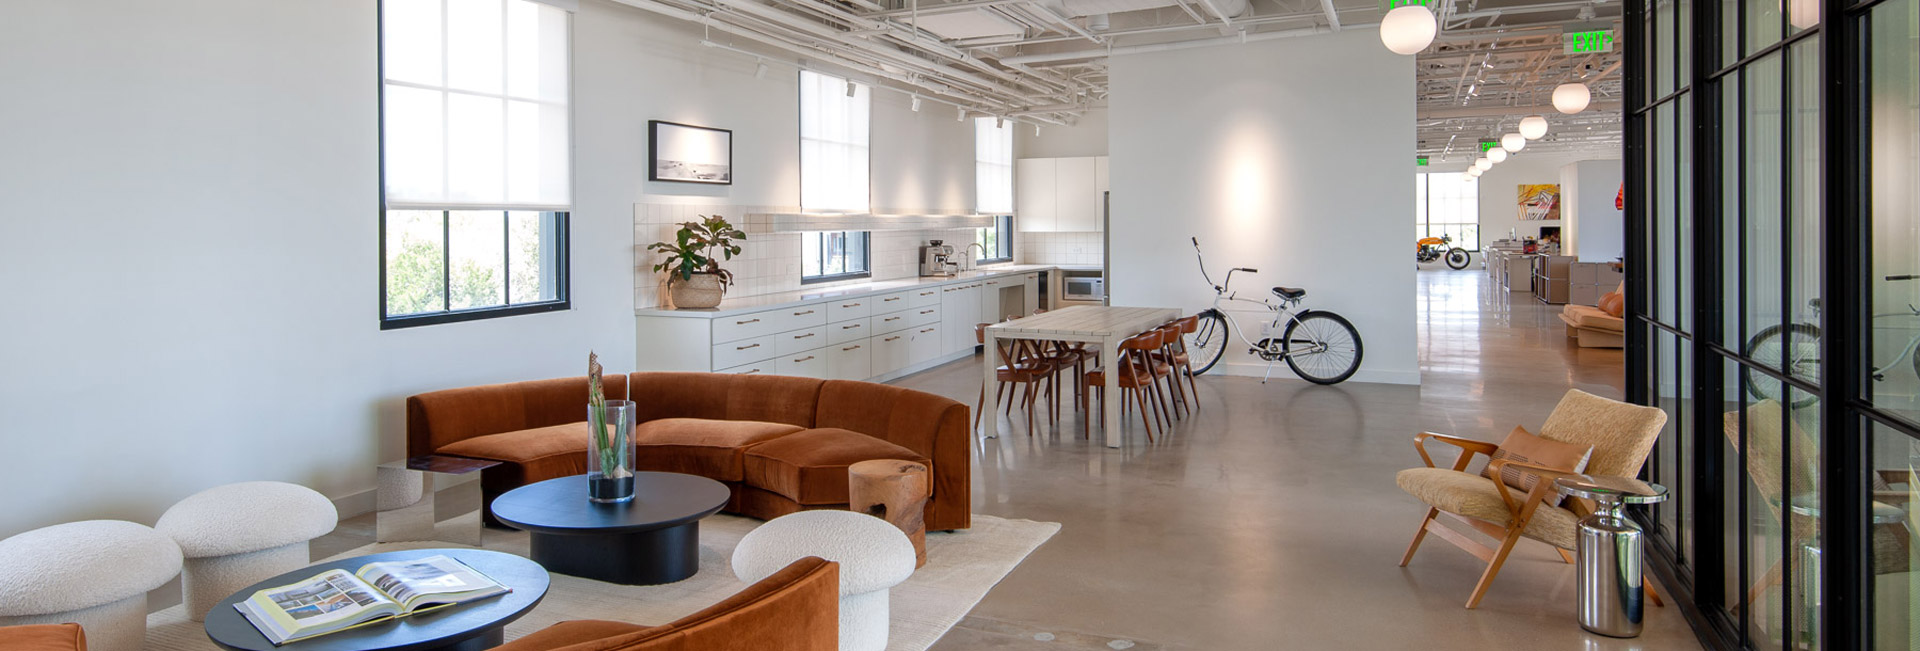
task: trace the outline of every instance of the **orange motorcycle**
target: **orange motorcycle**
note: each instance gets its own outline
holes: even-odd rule
[[[1452,246],[1450,236],[1444,236],[1437,237],[1428,237],[1417,240],[1416,263],[1425,263],[1444,258],[1446,265],[1451,268],[1457,270],[1465,269],[1471,263],[1471,255],[1466,251]]]

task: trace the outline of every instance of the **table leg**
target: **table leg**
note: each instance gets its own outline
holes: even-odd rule
[[[487,629],[480,634],[452,644],[436,647],[436,651],[483,651],[500,646],[504,643],[504,624]]]
[[[984,372],[982,390],[983,400],[979,417],[982,423],[981,431],[984,438],[997,438],[999,434],[998,389],[995,385],[997,378],[997,340],[993,330],[989,328],[985,330],[983,342],[983,366]]]
[[[657,585],[681,581],[698,573],[699,541],[699,521],[682,525],[640,532],[591,535],[550,534],[535,532],[530,536],[530,557],[551,572],[627,585]]]
[[[1104,431],[1106,446],[1110,448],[1121,448],[1121,433],[1122,427],[1121,414],[1122,396],[1119,389],[1118,378],[1120,374],[1117,341],[1109,336],[1101,342],[1101,366],[1104,370],[1104,396],[1102,400],[1102,408],[1105,420]]]

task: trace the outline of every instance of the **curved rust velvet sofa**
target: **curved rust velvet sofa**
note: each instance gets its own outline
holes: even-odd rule
[[[643,372],[604,378],[608,398],[627,397],[637,403],[636,465],[639,469],[695,474],[726,483],[733,493],[727,511],[765,519],[807,509],[844,509],[847,505],[847,465],[871,459],[904,459],[928,464],[933,485],[924,520],[929,531],[970,527],[970,459],[967,405],[941,396],[882,384],[778,376]],[[487,500],[521,485],[586,472],[586,379],[582,377],[460,388],[408,397],[408,456],[438,454],[502,461],[484,472],[482,481]]]
[[[601,620],[564,621],[495,648],[499,651],[761,651],[771,649],[786,651],[835,651],[838,647],[838,565],[814,556],[799,560],[771,576],[714,605],[669,624],[655,627]]]

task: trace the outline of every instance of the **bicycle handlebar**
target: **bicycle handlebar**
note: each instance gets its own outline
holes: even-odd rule
[[[1890,281],[1900,281],[1920,279],[1920,275],[1906,274],[1908,275],[1890,275],[1885,277],[1885,280]]]
[[[1234,271],[1241,271],[1251,273],[1258,273],[1258,270],[1253,268],[1246,268],[1235,268]]]

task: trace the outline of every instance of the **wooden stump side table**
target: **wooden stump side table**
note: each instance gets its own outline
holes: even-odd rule
[[[868,460],[849,465],[849,510],[873,515],[887,521],[902,530],[913,544],[916,557],[916,568],[925,566],[927,559],[925,540],[925,507],[930,495],[930,473],[928,467],[920,463],[900,460]]]

